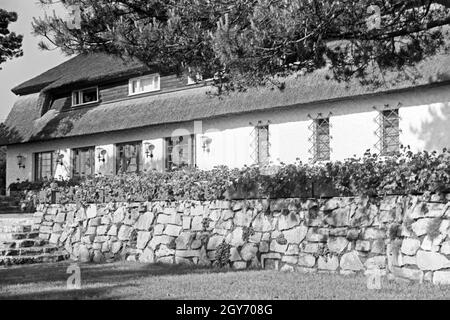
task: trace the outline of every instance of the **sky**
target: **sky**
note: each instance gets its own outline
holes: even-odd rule
[[[38,48],[39,37],[33,36],[31,24],[33,17],[44,16],[45,10],[49,11],[41,6],[37,0],[0,0],[0,8],[10,11],[15,11],[18,15],[18,21],[9,25],[9,29],[24,36],[23,44],[22,46],[24,53],[23,57],[12,59],[0,65],[0,123],[5,120],[14,103],[16,96],[11,91],[12,88],[21,83],[28,80],[69,59],[58,50],[50,51],[43,51]]]

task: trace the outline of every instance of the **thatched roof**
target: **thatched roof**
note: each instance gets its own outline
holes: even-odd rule
[[[94,54],[81,54],[13,88],[12,91],[18,95],[22,95],[55,89],[77,83],[86,83],[100,81],[106,81],[110,79],[115,79],[141,73],[150,70],[145,66],[136,60],[122,58],[102,53]]]
[[[201,87],[156,95],[140,96],[130,99],[100,104],[91,108],[76,109],[71,111],[59,111],[55,109],[51,109],[41,116],[41,111],[39,105],[39,93],[30,94],[19,98],[5,122],[9,135],[7,139],[0,142],[0,144],[11,144],[77,136],[164,124],[197,120],[234,114],[238,114],[280,108],[296,108],[314,102],[352,97],[383,92],[442,82],[450,81],[450,55],[440,55],[424,61],[416,67],[422,77],[414,81],[401,78],[398,73],[393,72],[385,76],[387,80],[386,85],[379,87],[362,86],[357,80],[346,83],[339,83],[333,80],[326,80],[326,76],[329,72],[325,69],[299,77],[292,77],[286,80],[286,89],[282,91],[265,88],[258,88],[250,89],[246,92],[233,93],[220,99],[216,97],[209,97],[206,93],[208,87]]]

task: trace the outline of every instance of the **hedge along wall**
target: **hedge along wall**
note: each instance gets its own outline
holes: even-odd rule
[[[40,218],[40,237],[67,250],[73,259],[83,262],[106,262],[123,259],[148,263],[183,263],[197,265],[228,265],[236,269],[259,268],[306,272],[325,271],[343,274],[350,274],[380,269],[385,275],[420,281],[450,284],[450,240],[449,236],[450,211],[446,201],[415,196],[388,196],[383,198],[371,199],[362,197],[350,198],[332,198],[328,200],[311,200],[291,199],[269,200],[193,201],[90,204],[85,207],[80,204],[39,204],[35,216]]]

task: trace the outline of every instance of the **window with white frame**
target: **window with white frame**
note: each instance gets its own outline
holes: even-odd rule
[[[158,74],[151,74],[153,75],[142,76],[144,77],[134,78],[129,80],[129,95],[133,95],[151,92],[160,90],[160,75]]]
[[[98,102],[99,100],[98,87],[92,87],[94,88],[90,88],[74,91],[72,93],[72,106],[77,106]]]
[[[188,76],[187,84],[189,85],[193,85],[198,83],[202,81],[203,81],[203,79],[202,75],[198,74],[194,77],[192,77]]]

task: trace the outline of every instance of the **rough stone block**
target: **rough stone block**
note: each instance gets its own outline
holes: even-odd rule
[[[337,256],[330,256],[326,257],[320,256],[318,259],[318,269],[323,270],[334,271],[338,269],[339,265],[339,261]]]
[[[112,236],[117,236],[118,232],[117,227],[117,225],[112,225],[110,229],[108,230],[107,235]]]
[[[147,231],[139,231],[138,234],[136,246],[137,249],[144,249],[147,245],[150,240],[151,237],[151,233]]]
[[[278,230],[282,231],[285,230],[291,229],[299,225],[300,223],[300,219],[298,215],[294,212],[291,212],[287,215],[282,215],[279,217],[278,224]]]
[[[303,225],[298,226],[292,229],[283,231],[284,237],[287,241],[288,243],[293,244],[300,244],[305,238],[309,228]]]
[[[431,252],[420,250],[417,253],[417,263],[418,267],[422,270],[428,270],[433,271],[448,268],[450,268],[450,260],[449,260],[443,255],[439,253],[435,252]]]
[[[360,240],[359,239],[356,243],[355,248],[357,251],[364,252],[369,252],[371,248],[371,244],[370,241]]]
[[[412,223],[411,227],[416,236],[419,237],[426,234],[427,233],[429,224],[434,220],[431,218],[424,218]]]
[[[154,220],[154,214],[151,212],[146,212],[139,217],[136,223],[136,228],[137,230],[148,231],[152,225],[152,224]]]
[[[171,236],[177,237],[180,233],[182,229],[182,227],[181,226],[171,225],[167,225],[164,231],[164,234]]]
[[[211,236],[213,237],[209,238],[207,246],[207,250],[216,250],[217,247],[221,244],[224,239],[224,237],[223,236],[219,236],[215,235],[217,236]]]
[[[341,269],[346,270],[357,271],[364,270],[364,267],[356,251],[352,251],[343,255],[341,259],[340,264]]]
[[[350,207],[346,206],[348,207],[339,208],[335,210],[329,215],[327,217],[325,220],[328,224],[334,227],[342,227],[347,226],[349,225],[350,215]]]
[[[257,215],[252,224],[253,229],[257,232],[269,232],[275,230],[273,220],[267,216],[262,213],[261,213]]]
[[[406,268],[392,267],[391,270],[392,274],[396,277],[404,278],[409,280],[418,281],[422,281],[424,276],[424,272],[421,270]]]
[[[330,251],[334,253],[340,254],[340,253],[344,252],[347,247],[349,242],[348,241],[346,238],[342,237],[330,237],[328,240],[327,245]]]
[[[376,256],[374,257],[369,258],[365,261],[364,266],[368,269],[382,269],[386,268],[386,262],[387,264],[386,257],[384,256]]]
[[[409,238],[407,238],[403,240],[401,248],[401,252],[406,255],[415,255],[419,249],[420,247],[420,241],[417,239]]]
[[[251,261],[257,255],[258,249],[257,245],[252,243],[248,243],[244,245],[241,250],[240,253],[241,256],[244,261]]]
[[[106,225],[102,225],[97,227],[97,233],[95,234],[99,235],[103,235],[107,234],[108,230],[108,226]]]
[[[131,234],[133,229],[129,226],[125,225],[122,225],[119,230],[118,235],[119,240],[130,240]]]
[[[91,219],[96,217],[97,215],[97,205],[95,204],[91,204],[87,207],[86,211],[86,215],[88,219]]]
[[[191,227],[191,222],[192,218],[186,216],[182,218],[182,226],[184,230],[189,230]]]
[[[310,254],[300,253],[298,257],[298,265],[311,268],[315,266],[316,260],[315,256],[314,256]]]
[[[450,271],[446,270],[448,271],[438,271],[434,272],[433,277],[433,284],[438,285],[450,285]]]
[[[386,237],[386,231],[375,228],[367,228],[363,234],[363,239],[366,240],[385,239]]]

